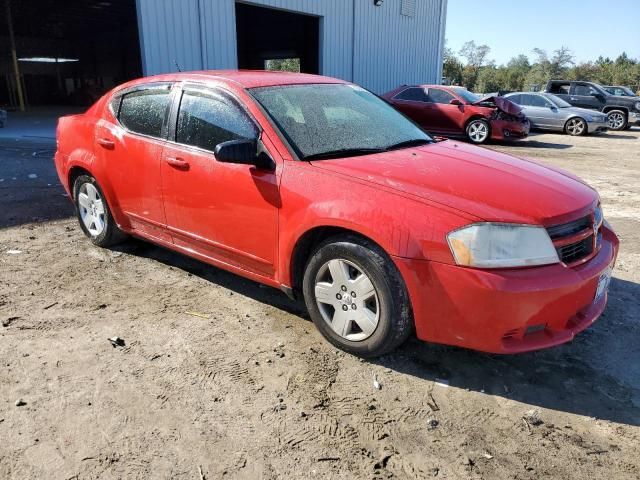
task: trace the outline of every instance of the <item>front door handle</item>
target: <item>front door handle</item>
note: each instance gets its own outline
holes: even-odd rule
[[[176,168],[185,170],[189,168],[189,164],[187,161],[182,158],[178,157],[166,157],[165,160],[168,164]]]
[[[115,142],[107,138],[98,138],[97,141],[98,144],[107,149],[112,150],[115,148]]]

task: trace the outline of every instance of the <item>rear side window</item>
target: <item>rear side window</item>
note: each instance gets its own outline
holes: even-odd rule
[[[530,101],[529,105],[537,107],[547,107],[551,105],[543,98],[543,97],[536,95],[530,95]]]
[[[176,142],[197,147],[213,152],[217,145],[226,141],[242,139],[254,139],[257,135],[256,127],[243,110],[226,98],[201,92],[184,91],[181,101],[176,130]]]
[[[523,105],[521,98],[523,96],[519,94],[514,94],[516,95],[511,95],[507,97],[504,98],[506,98],[512,102],[519,105]]]
[[[415,87],[416,88],[409,88],[401,92],[393,98],[399,100],[416,101],[423,102],[427,102],[429,101],[424,89]]]
[[[170,92],[168,88],[151,88],[128,93],[123,96],[118,118],[121,124],[127,129],[135,133],[161,138],[163,125],[167,117],[170,98]]]

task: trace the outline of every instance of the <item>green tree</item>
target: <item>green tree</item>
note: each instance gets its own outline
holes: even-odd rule
[[[286,59],[272,59],[265,62],[265,70],[283,71],[296,72],[296,73],[300,72],[300,58],[288,58]]]
[[[469,89],[473,89],[475,85],[481,68],[487,64],[490,51],[490,47],[486,45],[478,45],[473,41],[465,42],[458,53],[466,60],[466,64],[463,69],[462,76],[462,84]]]

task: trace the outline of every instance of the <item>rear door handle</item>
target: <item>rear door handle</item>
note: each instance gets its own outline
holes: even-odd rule
[[[115,148],[115,142],[107,138],[98,138],[97,141],[98,144],[107,149],[111,149],[111,150]]]
[[[176,168],[185,170],[189,168],[189,164],[187,161],[182,158],[178,157],[166,157],[165,160],[168,164]]]

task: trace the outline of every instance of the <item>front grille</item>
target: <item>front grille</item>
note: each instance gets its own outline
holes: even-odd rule
[[[576,234],[586,229],[592,227],[592,223],[591,216],[587,216],[568,223],[550,227],[546,228],[552,240],[554,240]]]
[[[565,224],[548,227],[547,230],[553,242],[560,260],[567,265],[572,265],[589,258],[594,253],[594,249],[598,248],[599,242],[594,245],[594,216],[593,214]],[[597,232],[598,238],[602,233]]]
[[[570,264],[576,262],[591,254],[593,250],[593,236],[589,236],[582,241],[557,248],[558,255],[563,263]]]

